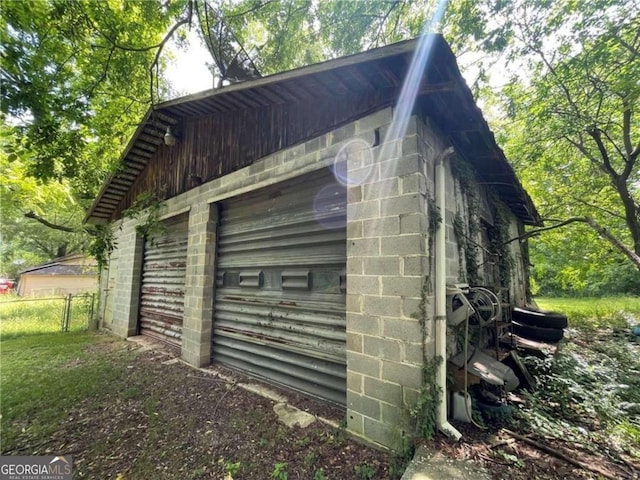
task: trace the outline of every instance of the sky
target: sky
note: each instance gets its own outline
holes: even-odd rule
[[[194,31],[192,31],[187,34],[189,45],[187,49],[181,49],[177,48],[174,42],[170,42],[168,52],[172,58],[167,68],[166,74],[173,88],[176,92],[176,96],[180,96],[195,93],[213,88],[213,78],[206,64],[212,62],[212,58],[206,49],[201,43]]]

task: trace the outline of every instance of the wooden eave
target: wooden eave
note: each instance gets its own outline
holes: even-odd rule
[[[112,220],[119,204],[113,201],[123,198],[152,160],[154,153],[162,143],[167,127],[177,127],[182,122],[201,116],[274,106],[291,102],[316,102],[319,97],[348,97],[366,92],[393,91],[395,100],[418,42],[414,39],[361,53],[257,79],[202,92],[162,103],[149,110],[121,156],[122,169],[106,180],[84,221],[99,224]],[[419,88],[416,108],[421,108],[450,140],[456,151],[475,167],[481,183],[490,183],[501,199],[525,224],[540,224],[540,218],[530,198],[521,185],[474,100],[471,92],[461,76],[454,56],[442,35],[433,35],[432,51]],[[390,106],[381,102],[373,110]]]

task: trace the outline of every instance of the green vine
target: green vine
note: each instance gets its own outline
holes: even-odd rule
[[[453,171],[456,178],[465,197],[467,209],[467,216],[466,229],[462,218],[458,212],[454,218],[453,224],[458,246],[460,275],[462,279],[472,285],[481,283],[478,264],[478,247],[475,241],[480,233],[480,218],[479,211],[480,199],[477,185],[475,179],[476,175],[472,167],[466,162],[460,159],[456,159],[453,163]],[[464,258],[464,263],[467,269],[463,268],[462,258]]]
[[[418,399],[414,408],[411,412],[412,416],[415,420],[417,435],[425,439],[432,439],[437,431],[437,422],[438,408],[443,390],[436,384],[436,377],[438,368],[443,360],[442,357],[434,357],[433,359],[425,360],[422,372],[422,386],[419,392]]]
[[[508,244],[509,236],[509,229],[511,221],[509,211],[500,203],[496,201],[497,208],[494,217],[494,227],[490,233],[491,250],[498,257],[498,262],[500,281],[500,285],[507,288],[511,286],[512,273],[515,266],[515,262]]]
[[[123,212],[123,217],[135,219],[140,221],[146,214],[145,222],[141,223],[136,226],[136,231],[142,235],[145,239],[152,238],[158,235],[165,233],[166,227],[160,218],[160,210],[162,203],[155,195],[148,192],[144,192],[138,196],[132,206]]]
[[[92,239],[87,250],[96,260],[99,270],[107,267],[110,255],[117,246],[113,229],[111,225],[96,225],[87,230],[92,236]]]

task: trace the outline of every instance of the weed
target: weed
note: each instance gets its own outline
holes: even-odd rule
[[[399,448],[393,455],[389,468],[389,475],[391,479],[395,479],[400,478],[411,461],[415,453],[415,446],[414,442],[404,435],[401,439]]]
[[[328,477],[324,474],[324,470],[322,469],[315,471],[313,478],[313,480],[328,480]]]
[[[301,449],[308,446],[311,442],[311,439],[307,436],[303,437],[294,441],[293,446],[298,449]]]
[[[225,474],[228,474],[232,476],[237,474],[240,470],[241,462],[236,462],[226,461],[224,464],[224,470]]]
[[[288,478],[287,468],[288,464],[285,462],[279,462],[274,465],[274,468],[271,474],[271,478],[277,480],[287,480]]]
[[[313,452],[309,452],[304,456],[303,460],[303,464],[307,467],[309,467],[315,463],[317,459],[317,455]]]
[[[363,480],[370,480],[374,478],[376,474],[376,468],[371,465],[366,463],[359,465],[355,466],[354,470],[357,478]]]

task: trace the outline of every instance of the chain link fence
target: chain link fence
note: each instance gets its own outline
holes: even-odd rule
[[[3,339],[31,334],[61,332],[84,331],[90,328],[95,328],[95,320],[96,294],[69,294],[68,295],[42,298],[25,298],[3,299],[0,303],[0,334]]]

